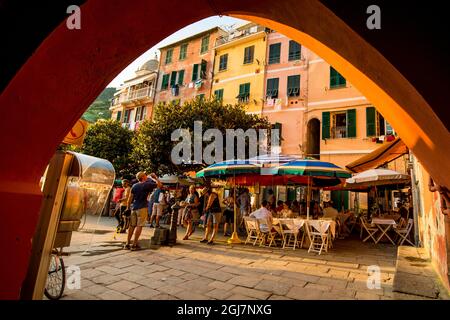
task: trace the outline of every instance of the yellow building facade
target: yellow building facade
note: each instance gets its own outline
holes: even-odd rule
[[[218,38],[215,45],[214,79],[212,87],[211,95],[221,99],[224,104],[234,104],[240,102],[244,104],[247,112],[259,112],[262,110],[264,98],[264,68],[266,56],[266,36],[265,28],[254,24],[247,24],[225,36]]]

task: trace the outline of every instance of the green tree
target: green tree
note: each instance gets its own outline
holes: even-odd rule
[[[179,106],[172,103],[166,105],[160,104],[155,107],[154,114],[154,118],[152,122],[146,121],[141,125],[132,142],[133,146],[132,159],[139,169],[160,174],[177,174],[188,171],[201,169],[206,164],[194,164],[176,165],[172,163],[171,156],[172,147],[178,142],[171,142],[171,135],[173,131],[180,128],[185,129],[189,129],[192,135],[194,127],[194,121],[203,121],[203,131],[212,128],[217,128],[224,134],[226,129],[233,129],[240,128],[244,130],[251,128],[270,128],[270,125],[266,118],[262,118],[256,115],[246,114],[244,106],[238,104],[234,105],[223,105],[219,100],[212,100],[196,99]],[[209,143],[204,142],[204,147]]]
[[[112,163],[116,171],[116,175],[119,176],[126,174],[133,170],[133,166],[130,162],[130,157],[132,150],[132,142],[133,132],[127,129],[122,127],[118,121],[110,120],[99,120],[94,124],[90,125],[87,131],[85,139],[80,151],[85,154],[101,158],[106,159]]]
[[[111,112],[109,109],[111,103],[111,99],[112,99],[117,89],[110,87],[104,89],[102,93],[98,96],[85,112],[82,117],[84,119],[91,123],[95,123],[98,119],[111,119]]]

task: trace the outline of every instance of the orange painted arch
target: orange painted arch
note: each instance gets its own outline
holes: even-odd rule
[[[138,56],[170,34],[191,23],[213,15],[222,14],[250,20],[270,27],[301,43],[321,56],[332,65],[378,108],[385,118],[391,123],[407,146],[413,151],[437,183],[450,187],[450,162],[445,157],[450,149],[450,133],[433,109],[408,80],[382,55],[321,2],[316,0],[245,0],[192,0],[188,1],[136,0],[131,3],[125,0],[98,0],[85,2],[81,7],[82,17],[81,30],[68,30],[64,21],[45,39],[16,74],[0,96],[0,110],[9,116],[0,117],[0,139],[3,155],[0,159],[0,196],[2,200],[2,224],[9,226],[1,234],[0,249],[3,255],[8,258],[8,263],[2,263],[0,274],[1,291],[0,298],[17,299],[26,272],[31,249],[31,242],[36,226],[41,199],[41,194],[38,185],[40,177],[58,145],[89,105],[112,79]],[[10,119],[21,119],[18,123]]]

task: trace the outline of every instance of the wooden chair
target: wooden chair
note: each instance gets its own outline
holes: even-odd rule
[[[362,239],[364,229],[367,233],[369,235],[365,238],[364,238],[363,242],[366,242],[370,237],[376,243],[378,242],[374,236],[379,230],[376,226],[369,224],[365,217],[361,217],[360,219],[361,223],[361,229],[360,238]]]
[[[275,237],[278,233],[277,231],[273,231],[272,228],[272,224],[266,219],[257,219],[257,227],[259,238],[260,246],[267,245],[267,242],[269,242],[268,246],[271,247],[272,244],[275,243]]]
[[[404,245],[402,244],[406,241],[413,246],[415,246],[409,239],[409,235],[412,229],[414,222],[414,220],[412,219],[408,219],[407,225],[404,227],[398,227],[394,228],[394,230],[399,236],[398,245]]]
[[[253,241],[254,246],[259,239],[258,226],[258,224],[257,219],[246,216],[243,219],[245,227],[247,233],[247,237],[245,243],[246,244],[249,242]]]
[[[310,242],[310,246],[308,250],[308,254],[310,252],[315,252],[319,254],[320,255],[324,249],[325,253],[326,252],[328,251],[329,229],[330,224],[326,224],[329,226],[326,229],[313,227],[313,224],[307,221],[305,224],[306,226],[307,232]],[[321,222],[318,223],[321,224]]]
[[[300,231],[299,227],[295,224],[293,220],[287,219],[280,219],[279,218],[281,231],[283,248],[284,250],[286,247],[295,249],[298,245],[298,239]],[[300,248],[303,248],[304,234],[303,235],[300,244]]]

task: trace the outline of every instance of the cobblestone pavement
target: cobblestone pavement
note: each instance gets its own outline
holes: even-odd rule
[[[198,242],[202,236],[200,228],[188,241],[178,240],[177,245],[172,247],[161,247],[155,250],[149,248],[149,239],[153,232],[151,228],[145,227],[141,239],[143,250],[137,251],[122,250],[122,246],[126,238],[126,234],[114,235],[115,222],[113,218],[103,217],[89,217],[83,231],[73,233],[72,246],[66,250],[72,254],[64,258],[66,266],[77,265],[81,270],[81,288],[76,290],[65,289],[63,299],[186,299],[190,300],[205,299],[263,299],[368,299],[373,300],[388,299],[424,299],[423,297],[394,293],[392,289],[397,248],[391,245],[362,243],[359,239],[335,240],[333,249],[319,256],[313,253],[309,254],[306,249],[291,249],[256,247],[249,245],[228,245],[225,238],[219,238],[216,244],[212,246]],[[381,271],[381,289],[371,289],[367,287],[367,268],[371,265],[378,265]],[[185,229],[179,228],[178,239],[182,239]]]

